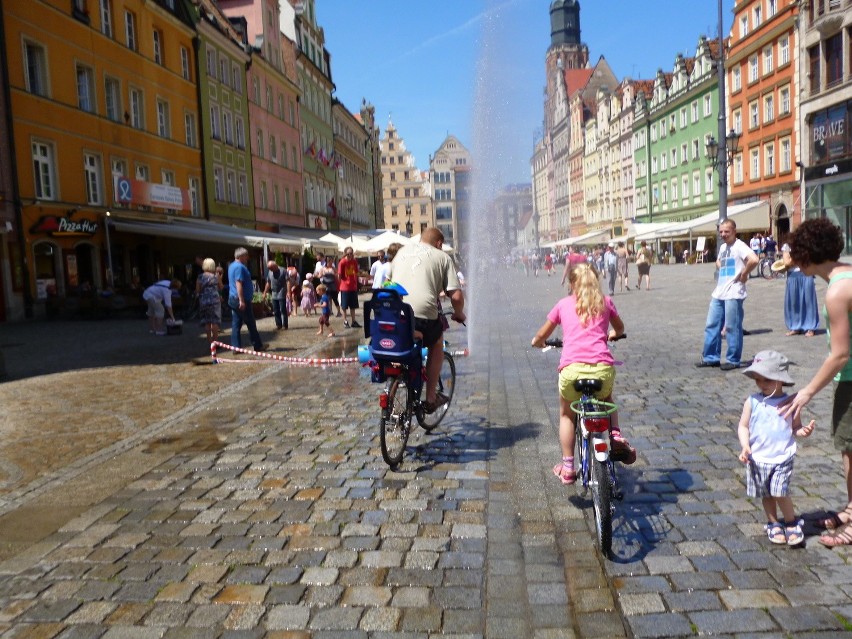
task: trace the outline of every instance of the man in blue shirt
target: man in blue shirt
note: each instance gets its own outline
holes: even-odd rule
[[[232,311],[231,345],[236,348],[241,348],[240,332],[243,324],[247,327],[255,351],[263,351],[267,348],[262,342],[257,329],[252,307],[253,285],[250,272],[246,265],[249,258],[247,249],[239,246],[234,253],[235,259],[229,266],[228,271],[229,293],[228,304]]]

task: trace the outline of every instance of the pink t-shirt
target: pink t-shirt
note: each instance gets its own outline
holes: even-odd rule
[[[618,317],[617,311],[610,297],[605,297],[605,307],[602,315],[592,319],[585,327],[581,324],[576,311],[576,300],[573,295],[561,299],[547,315],[549,321],[562,326],[563,340],[563,346],[558,371],[573,363],[599,364],[600,363],[614,365],[614,359],[609,349],[607,339],[610,321],[611,317]]]

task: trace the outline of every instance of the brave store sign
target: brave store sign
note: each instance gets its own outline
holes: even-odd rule
[[[848,119],[849,113],[846,102],[815,114],[811,121],[811,130],[813,157],[817,163],[828,161],[848,155],[851,146],[848,131]]]

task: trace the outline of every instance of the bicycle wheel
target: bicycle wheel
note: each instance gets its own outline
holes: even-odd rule
[[[761,276],[765,279],[774,279],[775,275],[771,269],[772,262],[773,261],[765,258],[760,261],[759,266],[759,272]]]
[[[419,424],[429,433],[436,428],[442,420],[446,413],[451,403],[453,397],[456,377],[456,371],[454,361],[451,355],[445,351],[444,354],[444,360],[440,372],[438,380],[437,391],[447,396],[450,399],[433,413],[426,413],[422,406],[416,411],[416,417]]]
[[[388,392],[388,407],[382,411],[380,426],[380,438],[382,455],[386,463],[393,469],[400,463],[404,453],[409,435],[411,422],[411,409],[412,399],[409,387],[401,374],[392,380]]]
[[[608,558],[611,554],[612,532],[611,486],[607,462],[602,462],[591,458],[591,474],[592,496],[594,505],[597,540],[602,553]]]

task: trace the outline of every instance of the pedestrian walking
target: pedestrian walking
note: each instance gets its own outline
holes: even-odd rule
[[[614,246],[611,242],[607,247],[603,257],[604,273],[607,284],[608,294],[614,296],[617,270],[617,257],[614,251]]]
[[[641,290],[641,283],[644,278],[646,282],[646,291],[650,289],[650,275],[651,263],[653,255],[650,249],[647,245],[647,242],[643,240],[640,244],[640,248],[637,252],[636,261],[638,273],[637,286],[637,290]]]
[[[351,247],[346,247],[344,251],[344,256],[338,265],[339,288],[341,299],[341,305],[344,315],[344,327],[360,328],[361,326],[356,320],[355,314],[358,307],[358,277],[359,269],[357,261],[354,256],[354,249]],[[345,318],[347,313],[349,314],[349,319]]]
[[[220,294],[224,286],[220,269],[217,269],[215,261],[211,258],[205,258],[202,262],[202,273],[197,277],[195,292],[199,302],[199,320],[201,325],[205,326],[208,342],[218,341],[221,320],[221,299]]]
[[[331,302],[328,295],[327,288],[324,284],[319,284],[316,289],[316,293],[319,299],[320,312],[319,319],[319,330],[317,331],[317,335],[323,335],[325,326],[327,326],[329,330],[328,336],[332,338],[335,334],[330,324],[331,308]]]
[[[276,327],[277,330],[288,330],[289,326],[287,306],[287,298],[289,294],[289,277],[287,271],[281,268],[274,260],[270,260],[267,265],[266,281],[263,293],[263,300],[271,299],[271,303]]]
[[[251,273],[246,265],[249,259],[248,251],[243,247],[238,247],[234,252],[235,259],[229,266],[228,272],[229,290],[228,305],[232,312],[231,347],[241,348],[240,332],[244,324],[248,330],[249,335],[255,351],[263,351],[267,348],[262,342],[258,332],[252,306],[252,300],[254,289]]]

